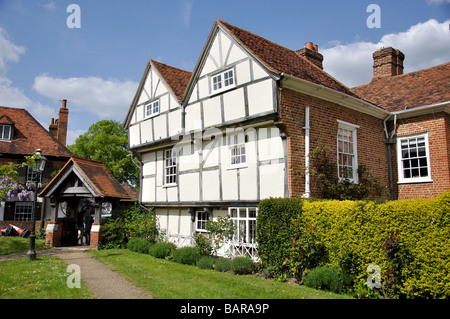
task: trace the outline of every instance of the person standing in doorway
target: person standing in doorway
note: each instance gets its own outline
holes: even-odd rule
[[[78,243],[79,245],[83,245],[84,231],[84,213],[82,212],[78,212],[77,215],[77,220],[78,238]]]
[[[90,214],[89,210],[87,210],[85,211],[84,220],[84,235],[86,238],[85,244],[89,246],[90,244],[91,226],[92,228],[93,219],[91,215]]]

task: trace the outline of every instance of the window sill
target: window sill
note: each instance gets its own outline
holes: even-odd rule
[[[178,185],[175,183],[171,183],[173,184],[165,184],[161,186],[164,188],[176,187]]]
[[[222,93],[232,90],[236,88],[236,85],[232,85],[234,86],[229,86],[225,88],[214,91],[210,93],[210,97],[213,97]]]
[[[229,165],[227,168],[227,170],[229,170],[243,168],[247,168],[248,166],[248,164],[246,163],[242,163],[244,164],[241,164]]]
[[[427,183],[431,183],[435,182],[431,179],[424,179],[416,180],[412,179],[410,180],[406,180],[398,181],[397,184],[414,184]]]

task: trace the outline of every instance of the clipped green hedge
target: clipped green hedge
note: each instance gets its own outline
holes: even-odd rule
[[[271,268],[276,272],[285,261],[289,254],[294,228],[292,222],[294,217],[302,212],[302,208],[304,201],[300,198],[272,198],[261,201],[258,207],[257,225],[256,234],[256,240],[258,244],[258,255],[264,265]]]
[[[326,260],[323,264],[329,266],[342,266],[344,261],[349,258],[358,280],[365,279],[369,276],[367,269],[368,265],[375,264],[381,267],[381,281],[385,284],[392,280],[393,268],[396,272],[396,277],[401,279],[396,288],[400,295],[410,298],[450,298],[450,192],[446,192],[432,199],[422,199],[391,201],[380,203],[365,201],[311,201],[303,200],[301,204],[297,202],[296,207],[302,209],[296,214],[292,214],[293,199],[269,199],[260,203],[257,223],[262,241],[258,241],[259,251],[263,252],[261,259],[264,264],[282,269],[289,265],[289,261],[293,240],[298,233],[314,232],[315,238],[326,248]],[[278,253],[270,252],[278,247],[282,248]],[[280,225],[277,229],[276,218],[280,218]],[[270,226],[263,225],[263,221],[270,221]],[[267,234],[261,234],[261,229],[267,229]],[[280,209],[289,208],[284,212],[276,212]],[[291,226],[286,222],[291,215]],[[297,229],[293,229],[292,225],[296,225]]]

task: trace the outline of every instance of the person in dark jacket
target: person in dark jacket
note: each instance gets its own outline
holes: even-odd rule
[[[87,210],[85,211],[84,220],[84,235],[86,239],[85,244],[89,246],[90,244],[91,226],[92,228],[93,219],[91,215],[90,214],[89,210]]]

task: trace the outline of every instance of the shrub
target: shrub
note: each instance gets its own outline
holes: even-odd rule
[[[254,263],[252,259],[247,257],[235,257],[231,262],[231,269],[235,274],[242,275],[248,274],[252,273],[252,268],[254,267]]]
[[[152,245],[152,244],[149,240],[142,238],[132,238],[128,241],[127,246],[127,248],[132,251],[142,253],[147,254],[149,253],[149,249]]]
[[[198,260],[196,265],[201,269],[214,269],[215,258],[211,256],[203,256]]]
[[[149,254],[154,257],[159,258],[165,258],[169,256],[174,249],[175,251],[175,245],[171,243],[167,242],[160,242],[153,245],[149,248]]]
[[[231,260],[227,258],[219,257],[221,258],[216,259],[214,265],[214,270],[221,272],[226,272],[230,270],[231,268]]]
[[[202,256],[203,255],[210,255],[212,252],[212,244],[209,238],[202,234],[195,234],[194,236],[195,246]]]
[[[258,209],[256,235],[256,240],[258,243],[258,254],[264,267],[270,267],[276,275],[280,274],[288,270],[284,263],[289,256],[292,245],[292,241],[294,230],[294,226],[291,220],[302,213],[303,200],[299,198],[271,198],[259,202]]]
[[[318,289],[324,289],[337,293],[341,293],[344,287],[343,283],[342,274],[337,267],[319,267],[321,266],[315,268],[308,272],[303,281],[306,286],[312,287]]]
[[[183,247],[172,251],[171,255],[174,261],[178,263],[190,265],[195,265],[199,259],[200,258],[200,254],[196,247]]]

